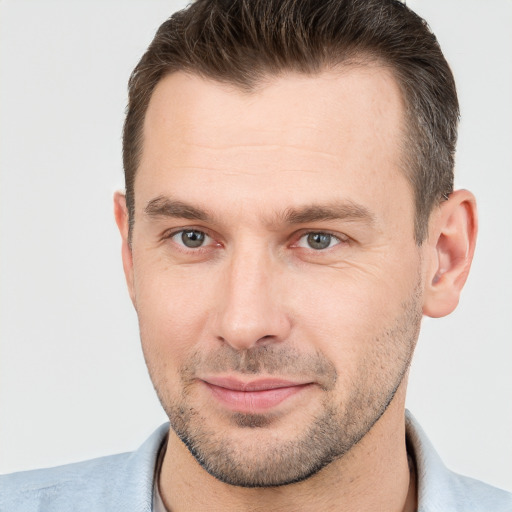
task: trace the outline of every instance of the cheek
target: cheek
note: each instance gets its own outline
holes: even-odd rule
[[[378,355],[376,346],[401,320],[407,305],[414,298],[417,281],[414,277],[418,270],[412,267],[406,271],[402,270],[401,279],[394,279],[392,269],[388,272],[372,273],[367,270],[351,268],[319,275],[313,280],[303,279],[298,288],[293,308],[295,320],[300,339],[309,340],[343,371],[361,365],[363,361]],[[389,349],[403,349],[390,346]],[[389,344],[393,345],[393,340],[389,340]]]
[[[136,268],[135,277],[135,304],[139,321],[140,334],[145,357],[149,365],[155,368],[166,366],[178,369],[193,351],[195,346],[206,338],[205,327],[212,310],[211,288],[205,284],[204,277],[178,267],[173,268],[157,265],[147,264]]]
[[[384,314],[378,301],[374,301],[375,297],[365,298],[360,288],[352,290],[346,285],[337,289],[336,283],[331,283],[331,290],[313,295],[307,303],[302,306],[297,325],[299,338],[313,345],[329,359],[337,368],[339,376],[352,374],[359,365],[361,360],[370,356],[371,346],[379,330]]]

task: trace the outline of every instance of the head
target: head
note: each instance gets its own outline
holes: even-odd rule
[[[124,135],[126,196],[116,195],[116,216],[123,238],[123,260],[130,293],[138,314],[143,349],[153,383],[174,431],[202,466],[221,481],[240,486],[275,486],[303,480],[352,452],[395,403],[403,406],[406,378],[423,314],[442,317],[455,307],[471,261],[475,232],[474,203],[470,193],[452,191],[453,154],[458,112],[452,76],[436,42],[424,23],[403,5],[393,1],[298,2],[274,1],[198,1],[163,24],[130,79],[130,97]]]

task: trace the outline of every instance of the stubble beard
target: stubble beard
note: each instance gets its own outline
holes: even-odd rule
[[[180,397],[170,398],[167,387],[148,364],[160,401],[170,420],[171,427],[200,465],[215,478],[227,484],[243,487],[275,487],[299,482],[309,478],[334,461],[344,456],[366,435],[385,412],[408,371],[419,331],[422,314],[416,292],[407,303],[403,304],[402,311],[393,324],[372,341],[372,349],[358,369],[351,382],[345,385],[350,391],[341,403],[335,399],[335,388],[338,377],[334,365],[321,354],[305,356],[290,349],[272,346],[256,347],[242,353],[227,347],[207,357],[196,353],[181,371],[182,392]],[[210,369],[228,370],[241,373],[291,375],[303,370],[308,375],[313,371],[322,376],[322,406],[319,413],[312,417],[293,439],[281,440],[273,436],[272,427],[275,420],[272,415],[233,413],[230,418],[232,426],[247,433],[245,442],[230,439],[229,434],[209,426],[214,423],[192,404],[193,374],[205,365]]]

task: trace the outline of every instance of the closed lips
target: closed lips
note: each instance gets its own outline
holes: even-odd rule
[[[235,411],[242,412],[253,413],[262,412],[278,405],[282,402],[312,385],[312,383],[303,383],[278,379],[264,379],[246,382],[231,378],[222,377],[220,378],[209,378],[202,380],[209,389],[214,397],[223,405]]]

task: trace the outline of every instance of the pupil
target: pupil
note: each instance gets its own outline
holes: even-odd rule
[[[307,236],[308,243],[310,247],[316,250],[320,250],[329,247],[331,240],[331,235],[323,233],[312,233]]]
[[[204,241],[205,234],[199,231],[184,231],[182,234],[182,240],[185,246],[192,248],[200,247]]]

